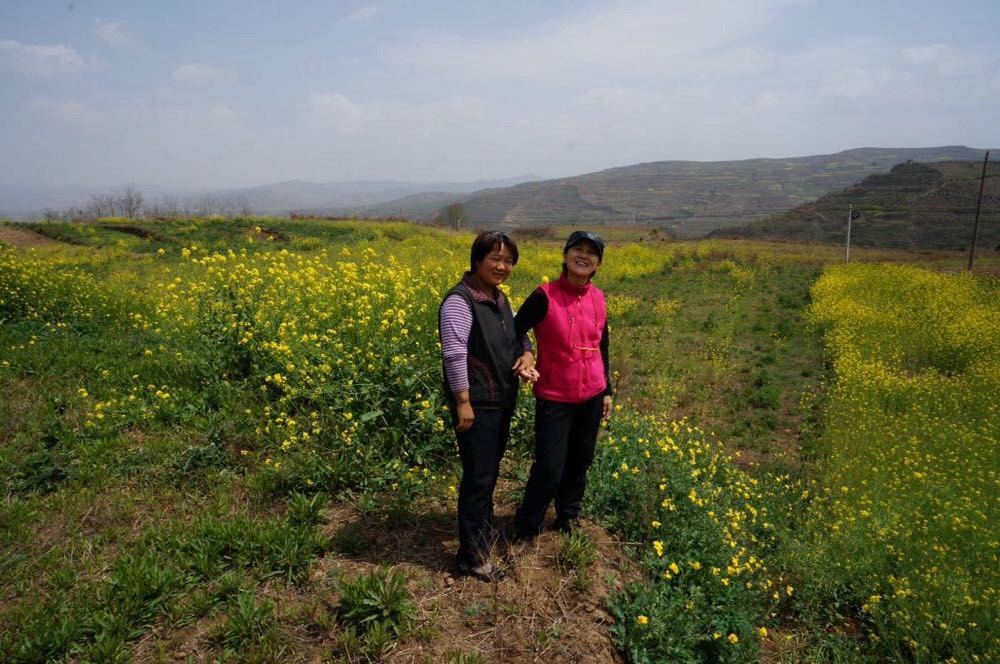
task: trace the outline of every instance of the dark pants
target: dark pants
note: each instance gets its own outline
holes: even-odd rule
[[[498,478],[500,462],[508,443],[513,407],[503,409],[492,409],[478,408],[474,410],[475,418],[473,425],[468,431],[457,434],[463,472],[458,495],[458,514],[459,546],[457,557],[459,565],[474,567],[485,561],[488,555],[493,534],[493,493]]]
[[[523,535],[532,536],[540,532],[548,506],[554,498],[558,520],[566,520],[578,518],[586,484],[586,474],[593,460],[603,405],[603,393],[587,401],[574,404],[537,399],[535,418],[535,456],[522,503],[517,513],[516,520],[518,532]]]

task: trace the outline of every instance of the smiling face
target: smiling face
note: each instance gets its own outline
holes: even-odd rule
[[[506,245],[501,244],[496,246],[476,265],[475,276],[483,286],[495,288],[505,281],[511,275],[514,264],[514,258],[512,253]]]
[[[597,248],[590,240],[583,240],[574,244],[564,252],[564,260],[568,274],[578,277],[588,279],[595,273],[601,263]]]

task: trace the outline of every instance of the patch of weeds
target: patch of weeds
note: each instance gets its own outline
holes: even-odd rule
[[[775,330],[776,334],[780,337],[786,339],[792,338],[795,334],[795,326],[793,320],[786,318],[782,318],[777,324]]]
[[[556,565],[564,573],[573,573],[572,587],[578,592],[585,592],[591,585],[588,569],[596,558],[596,543],[582,530],[578,529],[562,536],[555,558]]]
[[[750,404],[756,408],[774,410],[779,407],[780,399],[780,386],[774,382],[772,375],[766,371],[761,371],[753,382],[753,390],[750,396]]]
[[[563,635],[563,629],[561,625],[556,624],[541,630],[537,636],[538,645],[543,648],[555,641],[559,641]]]
[[[52,449],[45,448],[28,455],[13,470],[13,488],[17,493],[26,494],[45,495],[55,490],[67,479],[69,462],[66,456]]]
[[[442,628],[432,619],[424,622],[410,630],[410,635],[414,638],[426,644],[431,643],[440,638],[442,634]]]
[[[22,540],[30,535],[28,526],[34,519],[38,512],[28,500],[11,497],[0,506],[0,542],[9,543]]]
[[[295,526],[314,527],[322,522],[322,512],[328,500],[324,494],[318,493],[311,496],[295,492],[289,496],[289,503],[288,522]]]
[[[390,652],[395,645],[397,635],[390,625],[384,622],[375,622],[370,625],[365,633],[363,638],[365,651],[368,655],[379,659]]]
[[[331,540],[331,544],[336,551],[345,555],[356,555],[368,548],[369,543],[365,535],[365,531],[360,522],[352,522],[342,525],[334,534]]]
[[[462,615],[471,618],[477,617],[483,614],[487,608],[484,603],[477,601],[473,601],[462,607]]]
[[[211,442],[205,445],[196,445],[190,446],[176,455],[171,464],[172,471],[179,476],[187,476],[197,473],[204,473],[212,471],[217,471],[227,468],[229,463],[229,456],[221,447]]]
[[[388,630],[397,637],[409,627],[415,618],[417,610],[406,584],[406,578],[400,571],[381,567],[366,574],[359,575],[352,580],[337,582],[337,588],[341,597],[337,611],[339,620],[345,625],[368,631],[378,626],[384,630]]]
[[[226,621],[218,627],[212,639],[223,646],[226,652],[234,655],[242,653],[249,648],[262,642],[277,629],[273,602],[266,600],[258,603],[253,592],[240,592],[230,602]]]
[[[446,655],[446,660],[447,664],[486,664],[486,658],[480,653],[476,652],[450,651]]]
[[[584,570],[592,564],[596,557],[596,543],[582,529],[578,529],[562,536],[559,548],[556,553],[555,558],[556,563],[560,570],[566,573],[573,570]]]

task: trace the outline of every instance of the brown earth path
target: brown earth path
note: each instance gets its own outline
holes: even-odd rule
[[[0,224],[0,243],[4,243],[18,247],[29,247],[56,244],[55,240],[34,232],[28,229],[23,229],[10,225]]]

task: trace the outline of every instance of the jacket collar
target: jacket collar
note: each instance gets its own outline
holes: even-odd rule
[[[504,303],[504,294],[500,288],[495,289],[497,294],[496,300],[488,294],[478,289],[471,271],[466,271],[463,276],[461,282],[469,291],[474,301],[481,302],[490,302],[495,304],[499,307],[503,307]]]
[[[563,274],[556,282],[561,290],[573,295],[581,296],[587,294],[591,287],[591,281],[588,280],[588,282],[582,286],[576,286],[569,281],[567,275]]]

